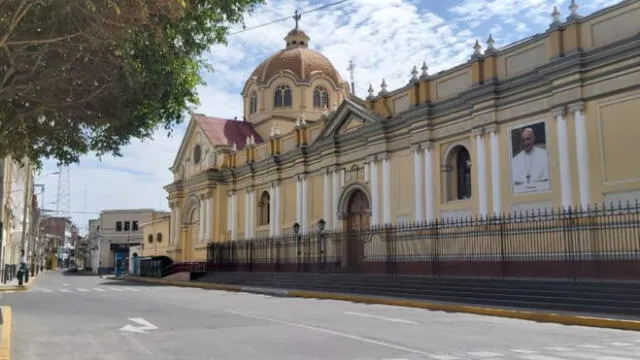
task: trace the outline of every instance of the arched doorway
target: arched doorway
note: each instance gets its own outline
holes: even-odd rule
[[[367,196],[361,189],[356,189],[351,193],[346,206],[346,226],[347,242],[346,246],[347,254],[346,258],[349,269],[354,270],[358,269],[365,255],[364,248],[364,243],[366,239],[367,231],[370,226],[370,218],[369,201]]]

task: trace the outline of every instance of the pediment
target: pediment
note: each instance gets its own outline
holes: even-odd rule
[[[218,161],[218,157],[213,145],[205,133],[196,120],[192,117],[188,125],[173,163],[170,169],[174,175],[174,180],[186,180],[215,165]],[[194,159],[196,145],[199,145],[199,159]]]
[[[380,121],[380,119],[358,104],[348,99],[345,99],[338,109],[333,113],[332,117],[327,120],[326,126],[317,139],[339,135],[354,132],[371,123],[375,123]]]

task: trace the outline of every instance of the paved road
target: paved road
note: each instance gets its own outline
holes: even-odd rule
[[[369,305],[327,300],[281,298],[249,294],[173,287],[136,285],[96,277],[70,276],[49,272],[40,276],[31,290],[25,292],[3,293],[0,302],[14,308],[14,360],[163,359],[230,360],[257,358],[263,359],[400,360],[524,359],[537,360],[591,359],[598,360],[636,360],[640,358],[640,333],[549,324],[465,314],[455,314],[389,306]]]

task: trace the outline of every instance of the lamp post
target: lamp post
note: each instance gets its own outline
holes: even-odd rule
[[[326,248],[325,233],[324,233],[326,225],[326,221],[324,219],[320,219],[318,222],[319,237],[318,246],[318,262],[321,268],[324,269],[326,264],[325,251]]]
[[[301,267],[301,237],[299,233],[300,229],[300,226],[296,221],[293,225],[293,230],[296,241],[297,253],[297,270],[300,271]]]

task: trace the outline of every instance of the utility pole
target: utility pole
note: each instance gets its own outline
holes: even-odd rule
[[[28,281],[29,271],[27,264],[28,249],[25,249],[27,232],[27,219],[28,209],[30,205],[29,196],[30,191],[31,187],[31,179],[30,162],[27,157],[25,164],[23,165],[25,177],[24,198],[23,210],[22,229],[21,249],[20,263],[22,267],[22,251],[24,251],[25,261],[25,267],[23,276],[26,282]],[[21,284],[22,278],[18,280]]]

